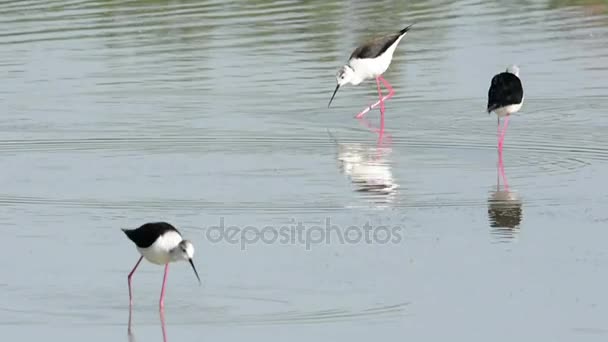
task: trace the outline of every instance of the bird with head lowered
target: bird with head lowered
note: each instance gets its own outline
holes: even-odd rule
[[[348,84],[357,85],[366,80],[375,79],[378,88],[379,100],[356,115],[356,118],[361,118],[368,112],[380,105],[381,121],[383,127],[385,107],[383,103],[394,95],[394,91],[392,87],[382,76],[391,64],[394,52],[400,42],[413,25],[412,24],[397,32],[370,40],[356,48],[351,54],[347,63],[338,70],[336,77],[337,85],[330,99],[328,106],[330,106],[338,90],[343,86]],[[388,91],[387,95],[383,97],[381,89],[380,82],[382,82]]]
[[[164,222],[145,223],[137,229],[122,229],[128,238],[135,244],[137,249],[141,256],[136,264],[128,276],[129,294],[130,305],[132,305],[132,291],[131,280],[133,275],[143,258],[154,264],[161,265],[165,265],[165,268],[159,305],[162,311],[164,307],[165,292],[169,263],[188,260],[200,284],[200,279],[193,262],[194,248],[193,244],[188,240],[184,240],[181,234],[175,227],[168,223]]]

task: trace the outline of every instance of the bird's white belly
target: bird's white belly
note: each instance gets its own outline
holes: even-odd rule
[[[152,245],[146,248],[137,248],[141,255],[147,260],[152,263],[160,265],[164,265],[170,262],[171,258],[170,251],[178,245],[182,241],[182,237],[175,232],[168,232],[158,238]]]
[[[523,104],[523,100],[522,98],[522,103],[518,104],[510,105],[496,109],[495,112],[498,116],[499,117],[503,117],[509,114],[513,114],[519,111],[521,108]]]
[[[359,59],[351,61],[350,63],[353,68],[362,81],[368,79],[373,79],[382,74],[387,70],[390,64],[392,56],[386,54],[375,59]]]
[[[139,252],[143,255],[145,259],[152,263],[160,265],[164,265],[170,262],[169,252],[159,250],[153,245],[147,248],[137,248]]]

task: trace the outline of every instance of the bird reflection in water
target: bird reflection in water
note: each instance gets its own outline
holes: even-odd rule
[[[488,213],[490,224],[492,231],[500,241],[506,242],[515,238],[519,232],[522,215],[522,202],[517,194],[509,190],[509,186],[505,175],[502,151],[499,151],[497,173],[497,186],[496,191],[492,191],[488,201]],[[501,178],[503,182],[501,190]]]
[[[392,142],[392,138],[390,134],[386,133],[383,122],[381,122],[381,124],[380,128],[377,128],[372,125],[370,121],[364,118],[357,118],[360,124],[361,124],[367,128],[372,132],[377,133],[378,135],[377,147],[380,148]]]
[[[384,145],[385,141],[380,139],[375,147],[366,145],[359,143],[340,143],[334,138],[337,148],[337,157],[340,172],[349,178],[356,188],[356,192],[361,193],[377,205],[388,204],[394,202],[398,186],[395,182],[392,172],[390,162],[388,158],[392,150],[389,146]]]
[[[136,341],[132,328],[132,308],[130,308],[129,311],[128,332],[128,341],[130,342],[134,342]],[[166,325],[165,323],[164,310],[160,310],[160,318],[161,328],[162,332],[163,342],[167,342]]]

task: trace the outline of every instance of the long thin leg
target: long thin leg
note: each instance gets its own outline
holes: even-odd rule
[[[499,174],[500,164],[500,159],[497,164],[497,171],[496,175],[497,183],[496,191],[500,191],[500,178]],[[499,155],[499,160],[500,158],[500,153]]]
[[[128,276],[129,295],[129,302],[131,307],[133,302],[132,297],[132,287],[131,283],[132,277],[135,271],[142,260],[143,258],[143,256],[141,256],[136,264]]]
[[[497,129],[498,151],[498,156],[497,179],[497,191],[500,191],[500,180],[502,177],[503,183],[503,189],[508,192],[508,184],[505,173],[504,167],[503,152],[504,138],[508,124],[509,115],[507,115],[504,121],[502,131],[500,125],[500,117],[497,118]]]
[[[500,132],[499,143],[499,168],[503,181],[503,186],[504,190],[508,192],[508,184],[504,170],[503,153],[504,140],[505,136],[508,126],[509,119],[509,115],[507,115],[504,120],[502,131]]]
[[[379,78],[383,83],[385,87],[389,92],[388,96],[387,94],[387,99],[391,98],[394,94],[395,93],[392,87],[383,77],[384,76],[380,76]]]
[[[380,122],[379,143],[380,141],[381,143],[384,132],[384,119],[385,107],[384,102],[382,97],[382,93],[380,85],[380,78],[379,76],[376,80],[379,98],[380,104],[381,119]]]
[[[500,118],[497,114],[497,136],[496,134],[497,140],[497,148],[498,156],[499,160],[497,166],[497,191],[501,190],[500,189],[499,171],[501,154],[500,134],[501,132],[500,122]]]
[[[504,166],[503,155],[502,151],[503,150],[499,151],[499,166],[498,168],[501,176],[503,180],[503,187],[504,191],[508,192],[509,190],[509,188],[505,173]]]
[[[129,314],[128,327],[128,331],[129,341],[133,340],[132,325],[132,308],[130,305],[129,310]]]
[[[500,117],[497,116],[497,142],[500,143],[500,132],[501,134],[500,125]]]
[[[165,322],[164,311],[161,310],[160,313],[161,326],[163,337],[163,342],[167,342],[166,326]]]
[[[388,94],[380,99],[375,103],[365,108],[364,110],[357,114],[355,118],[359,119],[360,118],[362,117],[367,113],[375,108],[380,104],[391,98],[394,94],[395,93],[393,89],[389,83],[381,76],[380,76],[375,80],[379,80],[378,79],[383,83],[385,87],[389,92]]]
[[[502,131],[501,131],[499,139],[499,150],[503,151],[502,150],[502,148],[504,144],[504,139],[507,129],[509,120],[509,116],[508,114],[505,118],[503,125]]]
[[[383,77],[384,76],[379,76],[379,80],[383,83],[385,87],[389,92],[385,98],[384,97],[383,102],[391,98],[392,98],[395,93],[392,87]],[[381,131],[383,134],[384,130],[384,113],[381,112]],[[378,141],[382,141],[382,135]]]
[[[380,76],[376,78],[377,87],[378,91],[380,105],[380,109],[381,113],[383,113],[385,108],[382,93],[380,83]]]
[[[162,288],[161,293],[159,305],[161,312],[164,308],[164,306],[165,290],[167,277],[168,273],[169,264],[168,262],[165,266]]]
[[[380,136],[381,130],[382,129],[377,128],[371,124],[371,122],[365,118],[359,118],[361,119],[357,119],[360,123],[372,132],[374,133],[378,133]],[[384,132],[383,136],[382,134],[382,139],[379,139],[379,142],[390,142],[392,141],[391,135],[388,133]]]

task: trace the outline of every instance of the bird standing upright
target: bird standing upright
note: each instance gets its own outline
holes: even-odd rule
[[[159,305],[161,310],[164,308],[164,302],[166,282],[167,278],[169,263],[184,260],[190,263],[200,284],[200,279],[192,260],[194,252],[194,247],[190,241],[184,240],[178,230],[170,224],[165,222],[157,222],[153,223],[147,223],[136,229],[121,229],[133,243],[134,242],[140,254],[142,255],[128,276],[129,293],[130,307],[132,304],[132,292],[131,279],[135,271],[144,257],[150,262],[159,265],[165,265],[165,269]]]
[[[522,83],[519,77],[519,67],[515,65],[511,65],[505,71],[494,76],[491,81],[491,85],[489,89],[488,96],[487,113],[495,112],[497,114],[498,122],[497,132],[498,146],[499,153],[502,152],[505,134],[507,129],[509,117],[520,110],[523,104],[524,99],[524,95]],[[502,130],[500,128],[500,120],[501,116],[505,118]]]
[[[371,110],[380,105],[381,119],[381,131],[383,130],[384,124],[384,102],[389,99],[394,95],[394,91],[390,84],[382,77],[383,73],[387,70],[391,63],[394,52],[399,43],[412,26],[413,24],[396,33],[373,39],[361,45],[354,50],[349,58],[348,63],[340,68],[336,75],[337,85],[329,102],[328,107],[330,106],[333,99],[340,87],[347,84],[357,85],[368,79],[375,78],[378,90],[379,100],[356,115],[356,118],[360,118]],[[389,93],[383,98],[380,86],[381,81]]]

